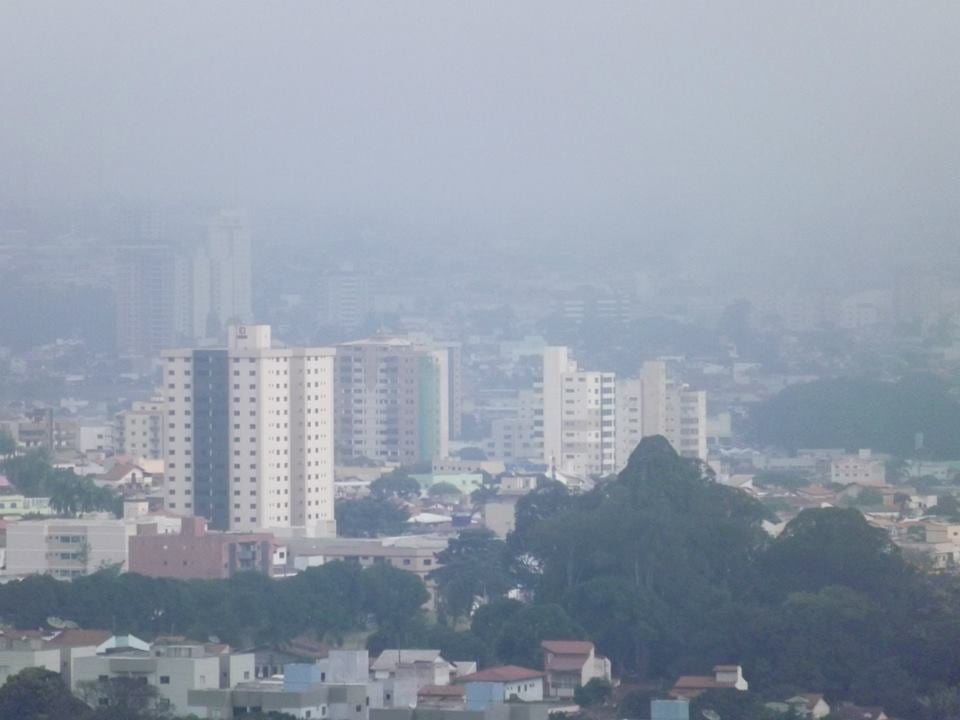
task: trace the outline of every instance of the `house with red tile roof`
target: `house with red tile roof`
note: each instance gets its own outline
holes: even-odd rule
[[[612,678],[610,661],[606,658],[595,654],[594,643],[587,641],[564,641],[546,640],[541,643],[546,683],[545,691],[548,697],[557,698],[572,698],[576,688],[585,685],[592,679],[601,679],[610,682]]]
[[[420,688],[417,693],[417,707],[422,708],[456,710],[463,710],[465,703],[465,687],[461,685],[430,685]]]
[[[713,668],[713,675],[707,676],[682,676],[678,678],[670,692],[671,697],[692,700],[708,690],[713,689],[732,689],[740,691],[748,690],[748,684],[743,676],[741,665],[718,665]]]

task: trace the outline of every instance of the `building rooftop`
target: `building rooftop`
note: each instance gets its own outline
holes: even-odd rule
[[[561,655],[589,655],[594,649],[594,643],[587,641],[546,640],[541,643],[541,647],[549,652]]]
[[[484,682],[515,682],[540,678],[545,675],[542,671],[510,665],[491,668],[457,678],[457,683]]]

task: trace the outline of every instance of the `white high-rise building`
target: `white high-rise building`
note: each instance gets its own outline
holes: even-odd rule
[[[246,215],[240,211],[221,211],[209,222],[206,242],[200,249],[194,259],[192,288],[193,300],[193,337],[198,338],[217,337],[227,325],[247,323],[252,320],[251,237]]]
[[[601,475],[616,472],[616,386],[614,373],[582,371],[569,359],[567,347],[549,347],[545,350],[542,388],[543,400],[544,462],[557,470],[581,476]]]
[[[231,325],[227,349],[170,349],[163,353],[167,417],[165,447],[167,508],[178,514],[204,516],[214,529],[237,531],[267,530],[311,536],[335,535],[333,467],[334,463],[334,351],[329,348],[289,348],[272,346],[269,325]]]
[[[707,456],[706,392],[693,390],[671,377],[666,361],[661,360],[644,362],[642,372],[642,407],[644,436],[663,435],[681,456],[706,460]]]
[[[631,454],[644,436],[643,397],[643,381],[638,378],[616,380],[616,453],[616,466],[618,470],[626,466]]]
[[[614,373],[581,370],[570,358],[568,347],[546,347],[543,357],[543,380],[537,387],[540,413],[498,421],[489,448],[504,459],[519,458],[520,441],[527,447],[537,441],[542,430],[542,462],[557,471],[581,476],[604,475],[621,470],[643,437],[663,434],[681,456],[706,460],[707,454],[706,394],[675,382],[664,360],[645,362],[639,378],[617,379]]]

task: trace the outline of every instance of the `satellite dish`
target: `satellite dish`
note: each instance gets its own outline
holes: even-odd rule
[[[721,720],[720,715],[711,709],[706,709],[702,711],[702,716],[708,720]]]

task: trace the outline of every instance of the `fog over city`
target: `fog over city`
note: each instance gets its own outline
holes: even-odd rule
[[[423,0],[0,0],[0,720],[960,720],[960,2]]]
[[[681,242],[723,259],[755,252],[770,260],[799,255],[880,253],[889,262],[907,252],[952,249],[957,218],[960,100],[959,7],[953,2],[873,3],[732,2],[728,3],[487,3],[7,2],[0,11],[0,38],[3,193],[12,202],[134,197],[154,204],[195,200],[253,208],[286,207],[321,216],[383,219],[439,241],[563,244],[615,250]]]

